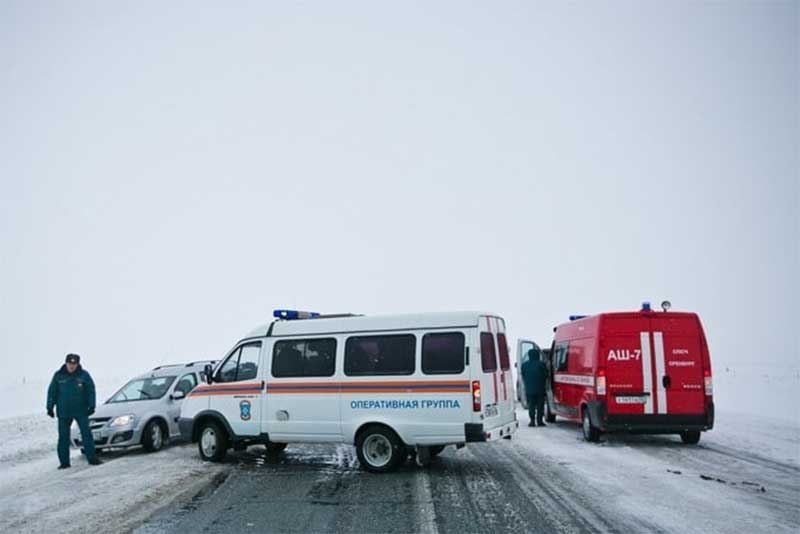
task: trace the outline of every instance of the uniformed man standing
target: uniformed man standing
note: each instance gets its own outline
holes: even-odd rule
[[[544,415],[543,411],[545,399],[545,386],[547,374],[547,367],[540,359],[540,350],[537,348],[533,348],[528,351],[528,360],[522,364],[521,372],[527,398],[530,422],[528,426],[546,426],[543,419]]]
[[[95,387],[90,374],[81,367],[79,354],[67,354],[65,363],[54,375],[48,389],[47,406],[47,413],[51,418],[55,417],[54,407],[58,417],[58,431],[59,435],[57,450],[60,463],[59,469],[70,468],[70,428],[73,420],[77,421],[81,434],[81,442],[89,464],[97,466],[101,463],[97,457],[94,443],[89,424],[88,416],[94,413],[96,402]]]

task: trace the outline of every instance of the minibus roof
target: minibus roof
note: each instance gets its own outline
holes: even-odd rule
[[[471,328],[478,326],[480,317],[485,316],[500,317],[496,314],[484,312],[430,312],[425,313],[324,318],[288,320],[280,320],[262,325],[250,332],[245,338],[263,337],[269,335],[278,337],[283,336],[312,335],[357,332],[426,329]]]

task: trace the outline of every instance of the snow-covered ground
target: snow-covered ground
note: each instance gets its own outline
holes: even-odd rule
[[[523,427],[516,437],[515,444],[560,466],[561,483],[589,496],[594,503],[601,502],[604,516],[620,519],[634,517],[650,531],[683,533],[776,532],[800,532],[800,427],[782,420],[723,412],[718,414],[715,429],[704,433],[698,446],[684,446],[677,436],[643,436],[621,435],[604,436],[598,445],[583,442],[578,425],[559,421],[544,429]],[[527,412],[518,411],[518,418],[527,424]]]
[[[699,446],[683,446],[675,436],[609,436],[600,445],[583,442],[577,424],[558,422],[544,429],[522,427],[514,440],[484,447],[511,447],[546,467],[545,483],[571,503],[589,502],[587,517],[599,509],[611,524],[633,524],[663,532],[797,532],[800,527],[800,428],[785,421],[720,412],[715,430],[704,434]],[[230,463],[220,466],[201,462],[195,446],[173,446],[153,455],[135,451],[106,454],[103,466],[88,467],[77,451],[73,451],[73,469],[57,471],[55,422],[44,416],[0,418],[0,433],[4,438],[4,447],[0,456],[0,508],[5,532],[116,532],[130,530],[157,511],[191,498],[232,467]],[[519,470],[519,479],[538,492],[527,471]],[[527,413],[518,411],[520,422],[527,423]]]
[[[156,454],[147,454],[140,450],[132,450],[126,453],[116,452],[100,455],[105,463],[99,466],[89,466],[76,449],[72,451],[72,469],[57,470],[58,462],[55,449],[57,438],[56,423],[45,415],[0,419],[0,434],[3,438],[3,448],[0,454],[0,512],[3,532],[123,532],[129,530],[157,511],[175,502],[190,498],[211,484],[226,467],[201,462],[195,447],[186,445],[169,447]]]

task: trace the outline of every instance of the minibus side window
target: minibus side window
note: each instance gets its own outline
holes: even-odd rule
[[[494,342],[494,336],[488,332],[482,332],[480,336],[481,352],[482,368],[484,372],[493,372],[497,370],[497,361]]]
[[[324,377],[333,376],[335,369],[336,339],[332,338],[325,338],[321,339],[287,340],[275,342],[272,359],[272,376],[277,378],[288,377]]]
[[[508,351],[508,347],[506,337],[504,333],[498,333],[497,337],[499,353],[500,366],[501,370],[506,371],[510,370],[510,363]]]
[[[464,371],[465,338],[462,332],[455,332],[451,333],[433,333],[425,334],[422,339],[422,370],[424,374],[460,374]]]
[[[344,368],[345,374],[349,376],[390,375],[409,375],[414,373],[415,365],[416,335],[411,334],[396,335],[364,336],[349,337],[346,341]]]

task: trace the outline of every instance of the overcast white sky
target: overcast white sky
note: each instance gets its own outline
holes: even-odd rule
[[[523,335],[549,345],[553,326],[571,314],[636,309],[643,300],[671,299],[676,310],[698,311],[706,327],[716,372],[730,365],[761,364],[798,368],[800,145],[798,2],[467,3],[237,3],[236,7],[155,2],[34,2],[5,0],[0,5],[0,348],[7,375],[50,376],[68,351],[78,352],[96,377],[135,373],[161,362],[217,357],[245,332],[268,319],[274,307],[378,313],[472,309],[495,311],[506,318],[512,339]]]

